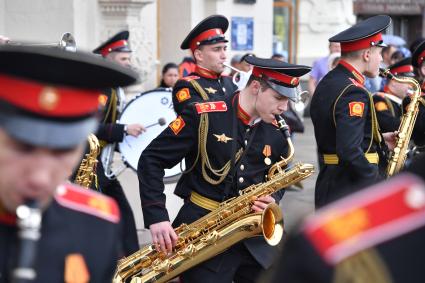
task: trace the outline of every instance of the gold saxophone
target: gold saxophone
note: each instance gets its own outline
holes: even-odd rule
[[[130,282],[135,283],[166,282],[192,267],[224,251],[236,243],[247,238],[262,234],[270,245],[278,245],[284,231],[283,217],[280,207],[276,204],[271,204],[261,213],[254,213],[251,208],[254,200],[262,196],[268,195],[298,182],[310,176],[314,171],[313,165],[298,163],[286,170],[281,168],[287,165],[292,158],[294,153],[293,145],[289,137],[287,125],[282,118],[279,123],[281,130],[285,132],[289,146],[289,156],[276,163],[269,169],[266,182],[249,186],[240,192],[240,196],[230,199],[220,204],[218,208],[189,225],[183,224],[174,230],[179,238],[171,254],[167,255],[162,252],[158,252],[153,244],[148,245],[131,255],[119,261],[114,277],[113,282],[118,283]]]
[[[387,167],[386,172],[387,178],[399,172],[403,168],[407,155],[409,144],[415,123],[418,113],[421,94],[421,88],[418,82],[414,78],[404,77],[397,77],[391,74],[388,70],[380,69],[380,74],[382,76],[400,83],[412,85],[412,90],[411,101],[401,119],[400,125],[399,127],[394,150],[391,153],[389,158]]]
[[[85,156],[80,165],[75,178],[74,183],[86,188],[90,188],[94,180],[96,190],[98,186],[96,171],[97,163],[98,162],[97,158],[100,153],[100,146],[98,138],[94,134],[90,134],[87,139],[89,146],[89,153],[85,154]]]

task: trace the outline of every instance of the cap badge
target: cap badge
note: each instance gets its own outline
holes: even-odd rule
[[[294,86],[298,85],[299,79],[300,78],[294,78],[296,77],[292,78],[290,84]]]
[[[40,107],[44,110],[49,111],[53,110],[57,105],[59,101],[59,95],[54,87],[46,87],[40,92],[39,99],[39,103]]]
[[[264,152],[262,152],[265,157],[264,159],[264,163],[267,165],[271,165],[271,159],[269,158],[271,155],[271,146],[269,145],[265,145],[263,151]]]
[[[233,138],[227,137],[224,133],[220,135],[214,134],[214,135],[217,139],[218,142],[221,142],[226,143],[231,140],[233,140]]]
[[[205,88],[205,90],[210,94],[214,94],[218,91],[217,90],[211,87]]]

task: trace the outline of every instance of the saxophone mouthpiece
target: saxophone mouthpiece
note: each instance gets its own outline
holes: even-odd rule
[[[290,138],[289,126],[287,125],[285,120],[284,119],[281,115],[275,115],[275,118],[278,124],[280,132],[281,131],[284,135],[286,139]]]

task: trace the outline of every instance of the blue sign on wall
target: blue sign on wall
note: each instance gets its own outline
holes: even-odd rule
[[[242,50],[253,51],[253,18],[249,17],[231,17],[231,44],[232,50]]]

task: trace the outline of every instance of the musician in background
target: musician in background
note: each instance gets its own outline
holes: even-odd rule
[[[412,140],[414,141],[416,148],[416,152],[425,152],[425,101],[424,97],[425,89],[425,40],[418,44],[417,49],[413,52],[412,57],[412,64],[415,68],[415,72],[417,75],[416,79],[417,79],[421,87],[422,95],[420,99],[418,116],[417,117],[412,135]],[[405,110],[407,106],[411,100],[408,95],[403,101],[403,109]]]
[[[137,251],[139,247],[136,226],[132,210],[121,185],[117,178],[112,171],[112,165],[114,153],[117,149],[117,143],[123,141],[125,135],[130,135],[136,138],[146,130],[141,124],[133,124],[125,125],[116,122],[120,114],[123,110],[125,106],[125,95],[123,89],[119,87],[106,89],[100,99],[103,108],[101,122],[96,133],[101,145],[102,149],[97,167],[98,184],[101,191],[105,194],[115,199],[118,203],[121,213],[122,219],[122,243],[125,256]],[[129,31],[121,31],[95,49],[93,53],[100,54],[107,59],[128,68],[131,66],[131,50],[128,43]]]
[[[226,61],[227,40],[224,35],[228,27],[228,21],[224,16],[218,15],[213,15],[203,20],[189,33],[180,46],[182,50],[190,49],[193,55],[196,65],[195,71],[189,75],[177,81],[172,93],[174,109],[179,116],[186,105],[208,99],[223,99],[224,96],[233,94],[236,88],[232,81],[231,77],[226,77],[221,75],[226,67],[222,64]]]
[[[246,88],[232,96],[223,96],[221,100],[193,104],[187,107],[143,152],[139,160],[138,169],[139,185],[145,226],[150,229],[153,241],[163,252],[171,251],[177,240],[177,236],[173,228],[183,223],[189,224],[218,208],[219,203],[239,194],[239,190],[264,181],[270,166],[288,155],[288,144],[284,135],[277,129],[275,117],[287,109],[288,99],[295,100],[297,95],[295,88],[299,83],[299,77],[307,73],[311,68],[305,66],[288,64],[284,62],[247,56],[245,60],[254,67]],[[262,237],[255,237],[240,242],[223,253],[183,273],[182,278],[183,282],[220,282],[224,283],[255,282],[259,274],[270,267],[278,248],[269,246]],[[179,212],[172,226],[165,205],[165,201],[163,177],[165,168],[172,168],[184,158],[188,170],[184,172],[177,185],[175,193],[186,200]],[[261,211],[270,203],[280,201],[285,191],[281,190],[274,194],[258,198],[252,207],[253,211]]]
[[[384,87],[384,92],[378,92],[373,95],[373,99],[379,125],[382,132],[386,132],[397,131],[399,127],[402,114],[402,102],[407,93],[409,88],[409,84],[403,84],[394,80],[386,80],[386,83]],[[413,68],[410,57],[402,60],[388,67],[391,74],[402,77],[414,77]]]
[[[79,163],[87,137],[97,126],[98,97],[102,88],[128,85],[136,80],[136,73],[119,66],[114,66],[92,55],[70,52],[49,47],[7,46],[0,46],[0,83],[2,87],[0,91],[0,273],[0,282],[110,282],[119,254],[119,224],[120,218],[117,204],[113,199],[66,182],[67,178]],[[23,228],[21,219],[25,219],[29,211],[32,229]]]
[[[173,88],[179,78],[178,71],[178,66],[174,63],[171,62],[166,64],[163,66],[161,74],[162,75],[159,87],[166,88]]]

